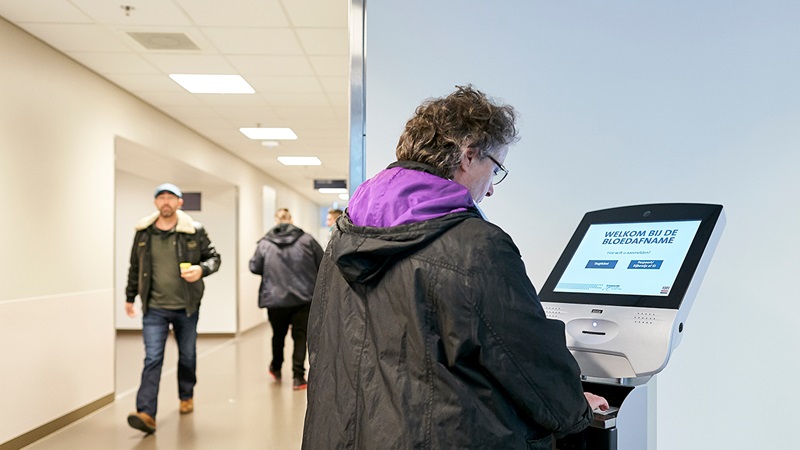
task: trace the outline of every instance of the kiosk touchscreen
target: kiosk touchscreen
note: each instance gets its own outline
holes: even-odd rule
[[[564,322],[567,345],[580,366],[586,390],[606,397],[614,408],[612,414],[595,414],[593,425],[586,433],[592,441],[591,445],[565,439],[558,443],[557,449],[589,448],[600,449],[649,449],[655,447],[655,380],[650,380],[665,367],[672,351],[680,341],[688,314],[724,227],[725,217],[722,205],[676,203],[627,206],[586,213],[540,291],[540,299],[547,316]]]
[[[540,292],[540,299],[549,317],[564,321],[566,325],[567,343],[580,365],[584,376],[607,378],[633,378],[650,376],[662,370],[667,363],[671,350],[679,343],[688,313],[724,226],[724,215],[722,205],[696,204],[652,204],[623,207],[590,212],[584,216]]]

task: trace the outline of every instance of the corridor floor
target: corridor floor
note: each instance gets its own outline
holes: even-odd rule
[[[34,450],[135,449],[139,450],[156,449],[300,449],[307,391],[292,391],[290,359],[292,346],[291,338],[287,336],[282,383],[275,383],[266,371],[271,357],[270,345],[271,327],[262,325],[237,337],[201,336],[198,340],[198,381],[195,391],[195,412],[181,416],[178,411],[177,380],[176,372],[177,348],[172,337],[168,341],[160,390],[156,432],[149,435],[128,427],[126,417],[135,410],[135,399],[144,356],[142,339],[140,333],[124,332],[117,335],[116,360],[116,397],[114,402],[86,417],[24,448]]]

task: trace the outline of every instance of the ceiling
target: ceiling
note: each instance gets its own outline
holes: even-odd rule
[[[320,194],[313,189],[313,179],[348,179],[348,113],[349,60],[348,51],[348,0],[1,0],[0,16],[18,26],[93,71],[319,204],[343,203],[336,194]],[[239,74],[256,90],[255,94],[190,94],[167,76],[172,73]],[[299,137],[293,141],[281,141],[278,147],[266,147],[244,136],[239,127],[290,127]],[[276,160],[277,156],[317,156],[322,162],[321,166],[284,166]],[[174,49],[184,37],[196,45],[196,49]],[[128,33],[145,33],[144,45]]]

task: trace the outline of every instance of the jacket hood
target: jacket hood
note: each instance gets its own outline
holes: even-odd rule
[[[349,283],[363,283],[380,278],[384,271],[394,261],[402,258],[423,247],[466,219],[474,217],[481,218],[480,214],[474,208],[466,211],[451,214],[425,221],[388,228],[360,227],[354,225],[346,212],[337,222],[337,227],[329,245],[332,259],[345,279]]]
[[[408,161],[397,161],[358,187],[349,202],[348,211],[352,222],[359,226],[390,227],[418,222],[435,218],[455,212],[463,212],[476,207],[467,187],[454,181],[446,179],[434,174],[434,169],[426,164]]]
[[[360,185],[356,190],[345,213],[337,222],[329,245],[332,259],[345,279],[350,283],[362,283],[378,278],[391,263],[424,246],[457,224],[470,217],[480,217],[467,188],[457,183],[434,174],[432,166],[408,161],[398,161]]]
[[[276,226],[267,233],[261,240],[267,240],[280,247],[283,246],[288,246],[293,244],[304,234],[303,230],[289,223],[283,223]]]
[[[187,214],[181,210],[177,210],[176,213],[178,217],[178,221],[176,227],[176,231],[181,233],[192,234],[196,234],[196,229],[193,223],[193,219]],[[135,226],[135,231],[140,231],[145,229],[155,223],[159,216],[160,212],[156,211],[149,215],[139,220]]]

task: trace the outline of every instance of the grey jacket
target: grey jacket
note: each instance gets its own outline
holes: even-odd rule
[[[318,270],[323,254],[323,250],[313,237],[294,225],[288,224],[279,224],[267,233],[258,243],[254,254],[249,263],[250,272],[262,276],[258,302],[260,308],[276,308],[300,306],[311,302]]]

